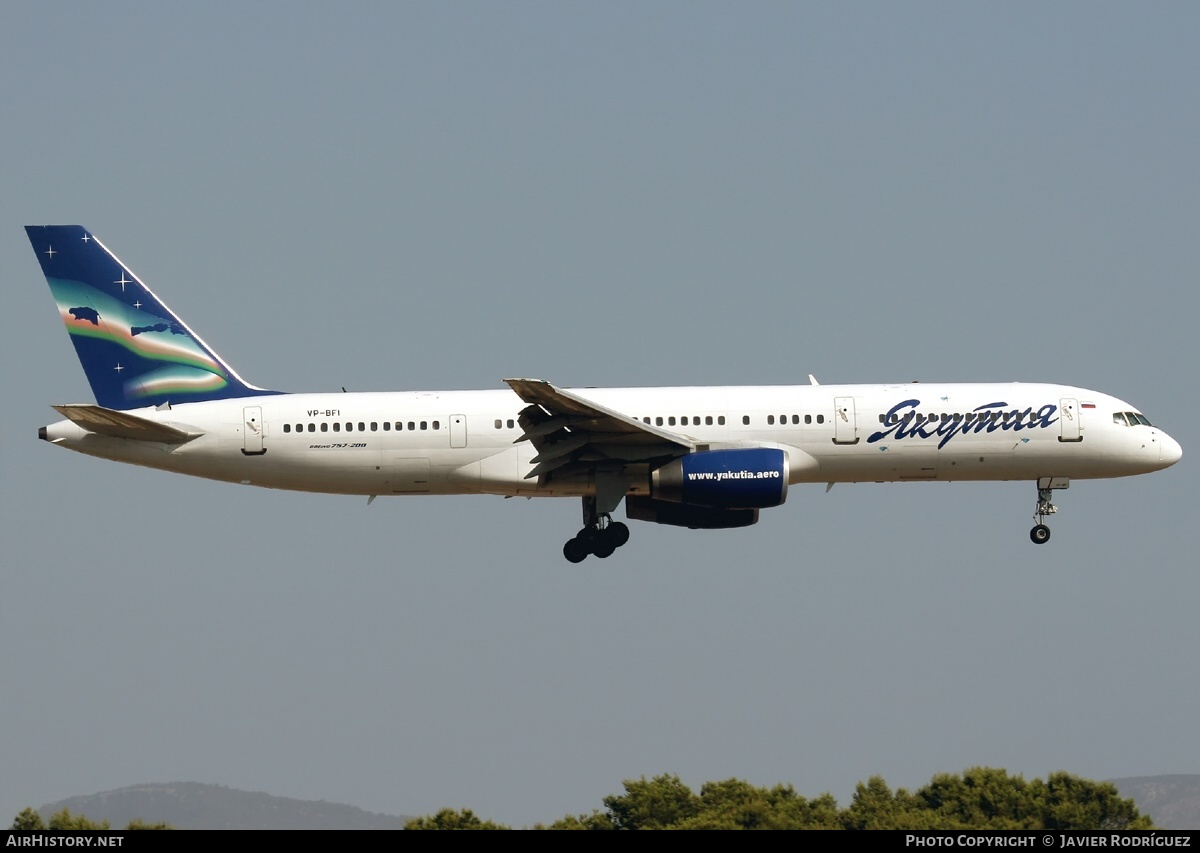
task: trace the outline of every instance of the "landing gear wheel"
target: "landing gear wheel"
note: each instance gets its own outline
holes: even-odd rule
[[[583,497],[583,514],[584,526],[563,548],[564,558],[573,563],[582,562],[590,553],[602,559],[610,557],[616,550],[628,542],[630,535],[629,527],[624,523],[612,521],[611,514],[598,512],[596,497]]]
[[[1038,524],[1031,529],[1030,534],[1031,541],[1035,544],[1043,544],[1049,540],[1051,533],[1049,527],[1043,524]]]
[[[630,536],[630,532],[628,526],[621,522],[611,522],[605,529],[606,534],[612,542],[615,548],[619,548],[628,542]]]
[[[578,538],[574,538],[565,543],[563,550],[564,557],[571,563],[580,563],[588,556],[590,549],[587,545]]]

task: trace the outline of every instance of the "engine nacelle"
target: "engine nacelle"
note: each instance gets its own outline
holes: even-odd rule
[[[785,501],[788,487],[789,465],[787,454],[779,448],[739,448],[696,452],[679,458],[651,472],[651,495],[655,500],[701,507],[728,509],[755,509],[777,506]]]
[[[750,526],[758,521],[759,509],[729,509],[673,503],[642,496],[631,495],[625,498],[626,514],[629,519],[696,529],[723,529]]]

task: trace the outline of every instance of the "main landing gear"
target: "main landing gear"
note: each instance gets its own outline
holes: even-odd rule
[[[1036,523],[1030,532],[1030,539],[1035,544],[1045,544],[1051,536],[1050,528],[1044,523],[1046,517],[1057,512],[1057,507],[1051,502],[1054,489],[1064,489],[1069,487],[1069,479],[1043,477],[1038,480],[1038,497],[1034,517]]]
[[[580,563],[590,554],[603,558],[607,558],[628,541],[630,534],[628,526],[621,522],[612,520],[610,513],[598,513],[596,497],[583,497],[584,527],[570,540],[563,546],[563,554],[570,563]]]

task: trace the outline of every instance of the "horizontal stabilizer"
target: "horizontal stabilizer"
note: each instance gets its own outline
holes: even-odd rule
[[[53,406],[55,410],[87,431],[108,436],[133,440],[177,444],[184,443],[198,437],[203,433],[191,432],[124,412],[114,410],[91,404],[65,404]]]

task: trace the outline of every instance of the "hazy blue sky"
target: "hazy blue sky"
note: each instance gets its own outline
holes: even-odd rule
[[[692,785],[730,777],[848,800],[856,782],[876,773],[904,787],[982,763],[1037,777],[1061,769],[1096,778],[1200,771],[1196,531],[1196,350],[1200,261],[1200,7],[1193,3],[28,3],[7,3],[0,33],[0,269],[9,299],[0,336],[4,404],[0,408],[0,817],[59,798],[140,783],[191,780],[414,815],[451,805],[518,826],[593,809],[626,778],[670,772]],[[455,498],[342,498],[245,489],[90,459],[35,441],[54,404],[92,399],[21,225],[80,223],[94,232],[251,382],[283,390],[497,388],[508,375],[579,386],[831,382],[1027,380],[1077,384],[1128,399],[1182,443],[1186,458],[1172,470],[1125,481],[1077,482],[1059,497],[1050,544],[1030,545],[1033,484],[902,484],[796,488],[753,529],[699,533],[636,523],[630,544],[610,560],[566,564],[560,546],[578,528],[578,502]]]

